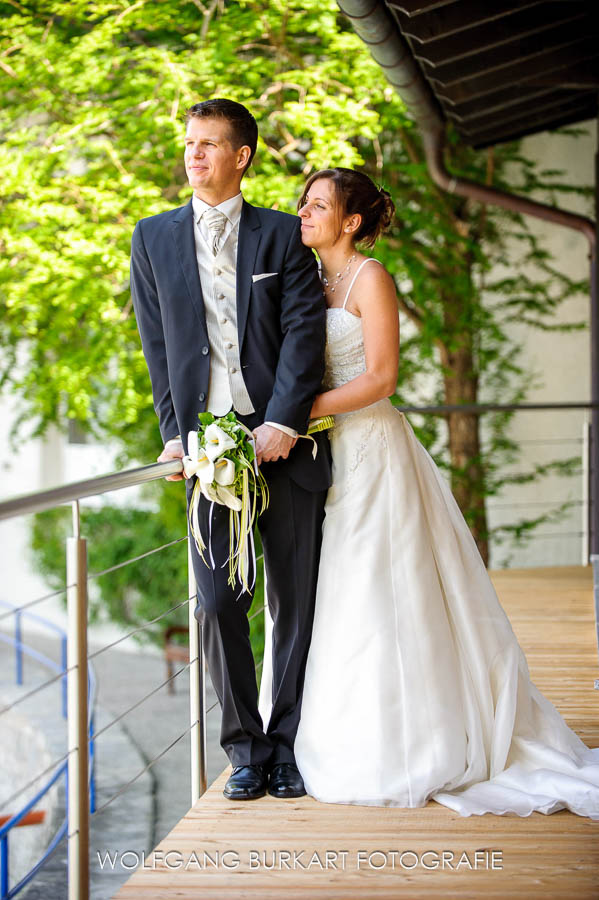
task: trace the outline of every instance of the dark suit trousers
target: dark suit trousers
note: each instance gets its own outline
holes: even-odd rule
[[[229,509],[215,503],[212,514],[211,541],[216,568],[212,569],[203,562],[191,540],[194,569],[198,587],[198,602],[194,614],[203,627],[203,643],[211,677],[222,709],[221,744],[233,765],[294,762],[293,746],[300,716],[305,667],[312,629],[326,491],[309,492],[289,478],[285,460],[263,464],[261,470],[267,480],[270,498],[269,507],[257,520],[263,546],[269,608],[273,619],[273,707],[267,735],[258,710],[258,694],[255,669],[249,636],[248,612],[253,598],[236,583],[234,589],[228,585]],[[210,532],[210,502],[201,497],[198,516],[205,542]]]

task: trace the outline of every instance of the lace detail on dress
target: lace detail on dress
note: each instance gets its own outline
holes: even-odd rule
[[[327,337],[325,353],[325,374],[323,384],[324,388],[328,390],[341,386],[366,371],[364,348],[361,319],[340,307],[327,309]]]
[[[329,496],[330,503],[343,502],[346,497],[351,499],[352,485],[361,465],[370,454],[378,455],[388,447],[383,420],[378,413],[389,408],[389,401],[385,398],[359,410],[334,415],[335,427],[328,432],[334,460],[333,484]],[[327,310],[327,341],[325,355],[326,363],[324,387],[328,390],[341,386],[366,371],[364,347],[361,319],[340,307]],[[351,437],[347,437],[348,429],[351,429]]]
[[[358,276],[366,264],[372,262],[381,265],[377,259],[365,258],[357,268],[347,290],[342,307],[329,307],[327,311],[327,342],[325,354],[326,367],[323,386],[328,390],[338,387],[366,372],[365,353],[361,318],[349,312],[346,308],[347,301]]]

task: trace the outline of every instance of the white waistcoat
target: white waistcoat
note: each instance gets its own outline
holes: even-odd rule
[[[248,414],[255,411],[248,393],[241,371],[240,353],[237,326],[236,289],[236,266],[239,224],[234,225],[215,256],[203,236],[196,221],[194,228],[196,250],[211,356],[209,385],[206,409],[217,416],[225,415],[232,407],[237,413]]]

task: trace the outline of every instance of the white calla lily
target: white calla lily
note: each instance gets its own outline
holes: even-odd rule
[[[204,562],[214,570],[217,566],[213,554],[211,528],[206,539],[201,532],[199,510],[202,496],[212,504],[219,504],[229,508],[229,535],[228,584],[232,587],[238,582],[242,592],[251,590],[255,582],[256,561],[252,530],[257,516],[268,506],[268,488],[263,476],[256,464],[253,435],[245,426],[235,420],[234,414],[205,423],[214,417],[200,415],[200,430],[188,434],[188,455],[183,459],[185,475],[197,475],[189,506],[189,525],[196,549]],[[232,428],[239,434],[240,441],[228,434]]]
[[[204,483],[211,484],[215,478],[215,464],[208,457],[204,449],[200,448],[197,465],[197,474],[201,482]]]
[[[221,457],[212,464],[214,468],[214,481],[219,485],[227,486],[232,485],[235,479],[235,465],[233,461],[227,458]]]
[[[225,506],[234,511],[240,511],[242,508],[242,501],[230,490],[228,486],[216,485],[199,481],[199,484],[201,492],[207,500]]]
[[[198,458],[198,436],[197,432],[190,431],[188,434],[188,453],[182,460],[185,476],[189,478],[196,474]]]
[[[208,501],[222,504],[222,503],[217,494],[215,487],[213,487],[212,483],[204,482],[199,482],[201,492]]]
[[[189,431],[188,434],[188,454],[192,459],[197,460],[198,457],[199,441],[198,431]]]
[[[214,463],[209,458],[204,448],[199,446],[198,437],[198,432],[189,432],[188,437],[188,454],[183,459],[184,472],[187,478],[197,474],[201,481],[205,483],[211,483],[214,479]]]
[[[218,485],[216,488],[216,493],[218,497],[218,502],[226,506],[230,509],[236,511],[240,511],[242,508],[242,502],[241,498],[237,496],[226,486]]]
[[[205,434],[206,453],[209,459],[213,461],[230,449],[235,447],[236,443],[224,430],[214,423],[206,427]]]

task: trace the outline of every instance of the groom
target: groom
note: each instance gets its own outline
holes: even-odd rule
[[[268,792],[277,797],[298,797],[306,792],[295,763],[294,742],[299,720],[305,667],[312,626],[324,504],[331,477],[329,444],[324,434],[317,434],[318,454],[313,460],[311,442],[296,439],[307,431],[309,413],[324,373],[325,304],[313,253],[302,244],[299,218],[248,204],[239,189],[256,150],[257,123],[245,107],[231,100],[215,99],[195,104],[186,113],[185,168],[194,195],[185,206],[139,221],[132,236],[131,291],[164,445],[159,462],[184,456],[189,431],[198,429],[197,413],[206,409],[219,417],[231,410],[254,432],[258,462],[268,483],[270,503],[258,522],[263,546],[268,599],[273,622],[273,708],[266,734],[258,709],[256,676],[249,636],[248,613],[253,596],[227,584],[229,544],[229,509],[200,498],[201,534],[210,535],[216,568],[207,567],[191,542],[198,603],[194,614],[200,623],[211,677],[222,708],[221,743],[234,767],[223,792],[231,800],[255,799]],[[195,480],[186,483],[188,503]]]

